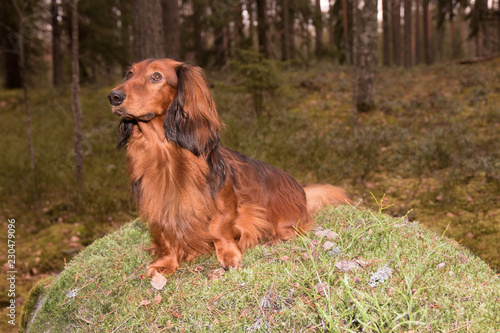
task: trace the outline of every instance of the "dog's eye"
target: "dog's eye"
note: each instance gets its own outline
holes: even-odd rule
[[[132,78],[133,74],[133,72],[132,71],[128,71],[126,75],[126,76],[127,81],[128,79]]]
[[[162,75],[160,73],[156,72],[151,76],[152,81],[155,81],[156,82],[161,80],[162,79]]]

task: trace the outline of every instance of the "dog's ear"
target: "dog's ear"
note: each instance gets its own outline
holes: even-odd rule
[[[225,183],[226,167],[218,148],[220,140],[222,124],[217,112],[203,72],[199,67],[180,65],[176,71],[178,79],[177,92],[166,113],[164,124],[165,135],[167,139],[190,151],[195,155],[204,157],[210,169],[207,179],[212,196],[216,195]]]
[[[118,129],[119,137],[119,142],[117,146],[117,150],[121,148],[127,144],[128,140],[132,134],[132,131],[134,124],[137,124],[136,121],[130,121],[123,119],[121,119]]]
[[[221,130],[221,123],[217,112],[203,72],[201,68],[182,64],[176,70],[178,81],[177,92],[166,113],[164,124],[165,135],[168,140],[177,144],[182,147],[187,149],[197,156],[204,155],[208,157],[219,145]]]

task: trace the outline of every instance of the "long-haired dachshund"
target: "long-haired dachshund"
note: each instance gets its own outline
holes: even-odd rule
[[[312,229],[311,214],[326,204],[346,203],[351,201],[342,189],[329,185],[311,185],[303,188],[287,173],[263,162],[252,159],[219,144],[222,126],[202,69],[168,59],[149,59],[135,64],[130,68],[123,82],[112,90],[108,97],[114,113],[121,117],[119,146],[127,145],[128,166],[127,170],[132,186],[133,195],[140,209],[141,216],[148,221],[154,244],[153,251],[158,258],[147,267],[147,275],[158,273],[173,274],[184,259],[188,261],[200,255],[215,252],[220,265],[225,268],[241,266],[243,252],[263,240],[288,240],[297,234]]]

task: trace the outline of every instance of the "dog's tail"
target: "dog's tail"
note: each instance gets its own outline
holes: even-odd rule
[[[318,211],[325,206],[328,205],[347,204],[353,202],[350,198],[342,188],[327,184],[312,184],[304,186],[304,190],[306,194],[307,204],[307,208],[308,212],[312,215]]]

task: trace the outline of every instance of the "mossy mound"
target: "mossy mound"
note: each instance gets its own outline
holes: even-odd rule
[[[182,265],[177,273],[168,277],[166,285],[159,291],[152,286],[151,279],[141,276],[151,258],[146,251],[150,241],[147,230],[138,220],[130,223],[117,232],[96,241],[72,260],[61,274],[51,282],[38,285],[23,313],[23,332],[84,332],[88,331],[111,332],[156,332],[167,330],[196,332],[259,331],[362,331],[366,332],[449,331],[489,332],[500,328],[500,279],[485,263],[456,242],[432,233],[417,223],[410,223],[405,217],[397,219],[378,213],[351,207],[331,207],[321,212],[318,218],[318,229],[306,236],[272,246],[262,245],[245,253],[243,268],[224,272],[219,270],[215,256],[204,256],[189,264]]]

